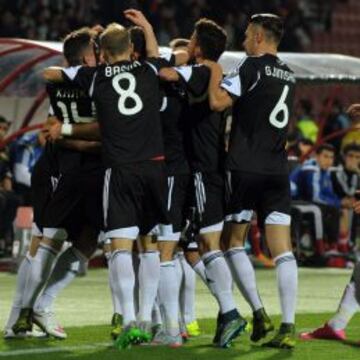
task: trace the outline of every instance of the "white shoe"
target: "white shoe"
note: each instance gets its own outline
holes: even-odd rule
[[[47,310],[39,312],[34,312],[33,315],[33,322],[37,325],[45,332],[49,335],[53,336],[56,338],[62,339],[66,339],[67,338],[67,334],[65,332],[63,328],[56,319],[55,315],[52,311],[48,311]]]
[[[11,328],[7,329],[4,329],[3,337],[5,340],[14,339],[34,338],[43,338],[47,337],[47,334],[43,332],[36,330],[30,331],[32,332],[21,333],[15,334]]]

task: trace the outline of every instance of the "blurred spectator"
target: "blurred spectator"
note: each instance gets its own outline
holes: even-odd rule
[[[340,224],[339,250],[344,253],[348,253],[350,249],[350,241],[351,231],[353,224],[353,205],[355,201],[355,194],[359,187],[359,175],[360,153],[360,146],[355,144],[350,144],[345,147],[343,153],[343,163],[332,174],[332,179],[335,192],[342,202],[342,214]]]
[[[34,133],[25,134],[12,144],[10,150],[10,161],[13,174],[13,179],[14,191],[21,197],[22,205],[28,206],[32,206],[31,195],[31,176],[34,166],[41,155],[46,141],[42,132]]]
[[[312,102],[308,99],[301,99],[299,104],[300,106],[300,113],[298,117],[297,127],[299,130],[303,138],[311,140],[314,144],[316,142],[319,130],[318,126],[313,116],[313,106]]]
[[[324,232],[328,242],[332,248],[336,248],[339,235],[340,210],[341,202],[334,190],[332,183],[330,168],[334,165],[335,150],[333,146],[328,144],[324,144],[319,147],[316,152],[316,158],[307,161],[301,166],[292,172],[291,176],[292,192],[299,199],[314,203],[321,209]]]
[[[360,145],[360,130],[359,132],[360,126],[360,104],[352,104],[347,111],[347,113],[349,117],[351,122],[351,126],[355,128],[354,129],[348,132],[343,138],[341,144],[341,148],[344,149],[347,145],[356,143],[354,144]]]
[[[338,98],[333,101],[332,107],[330,113],[327,118],[323,131],[323,137],[345,129],[349,128],[351,123],[348,115],[344,111],[342,103]],[[328,142],[332,144],[338,152],[340,149],[341,141],[341,137],[337,137],[328,141]],[[326,105],[329,101],[327,98],[324,102],[324,108]]]
[[[10,170],[9,155],[8,148],[4,147],[0,149],[0,255],[9,254],[11,253],[13,231],[12,230],[12,224],[15,218],[17,208],[20,203],[18,198],[13,191],[12,184],[12,175]],[[0,116],[0,145],[5,137],[10,125],[4,117]]]

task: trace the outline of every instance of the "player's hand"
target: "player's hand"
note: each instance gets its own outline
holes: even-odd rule
[[[353,104],[347,109],[347,113],[351,120],[354,121],[359,121],[360,119],[360,104]]]
[[[136,25],[141,27],[144,28],[148,26],[151,26],[147,19],[146,18],[141,11],[133,9],[129,9],[124,11],[124,14],[126,18]]]
[[[52,120],[45,125],[42,131],[45,137],[48,141],[54,141],[59,139],[62,138],[61,130],[62,128],[62,122],[58,120],[55,118],[52,119]]]
[[[101,34],[104,30],[104,27],[102,25],[98,24],[94,26],[91,29],[95,34],[96,32],[96,36],[97,35]]]

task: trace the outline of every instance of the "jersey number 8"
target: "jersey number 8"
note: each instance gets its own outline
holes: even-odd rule
[[[135,92],[136,84],[136,80],[134,76],[130,73],[123,73],[119,74],[113,78],[112,83],[114,90],[119,94],[118,107],[120,113],[124,115],[135,115],[143,109],[143,103],[139,95]],[[121,80],[128,80],[128,86],[125,90],[120,84]],[[132,99],[133,105],[132,107],[126,107],[126,99]]]
[[[271,113],[269,118],[270,124],[279,129],[281,129],[285,127],[288,123],[289,119],[289,110],[287,104],[285,103],[289,90],[289,86],[285,85],[283,89],[282,93],[277,103],[273,109]],[[279,115],[283,112],[283,116],[282,119],[279,119]]]

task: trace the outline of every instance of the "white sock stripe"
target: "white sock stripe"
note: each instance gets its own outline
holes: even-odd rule
[[[230,257],[241,252],[246,252],[246,249],[243,247],[235,247],[237,248],[232,248],[228,250],[224,253],[225,258]]]
[[[118,255],[125,254],[131,255],[131,252],[127,250],[114,250],[116,251],[112,252],[111,257],[111,261],[113,261]]]
[[[276,267],[277,266],[285,262],[296,261],[296,259],[293,254],[292,252],[287,252],[283,254],[278,256],[273,259],[275,263]]]
[[[222,251],[216,251],[210,255],[206,256],[206,254],[204,255],[202,259],[204,263],[205,266],[209,264],[213,261],[218,258],[223,257],[223,255]]]
[[[172,202],[172,197],[174,185],[174,176],[170,176],[172,177],[168,177],[168,195],[167,210],[170,211]]]
[[[164,268],[167,267],[175,267],[175,265],[174,261],[165,261],[167,262],[162,262],[160,263],[160,267]]]

